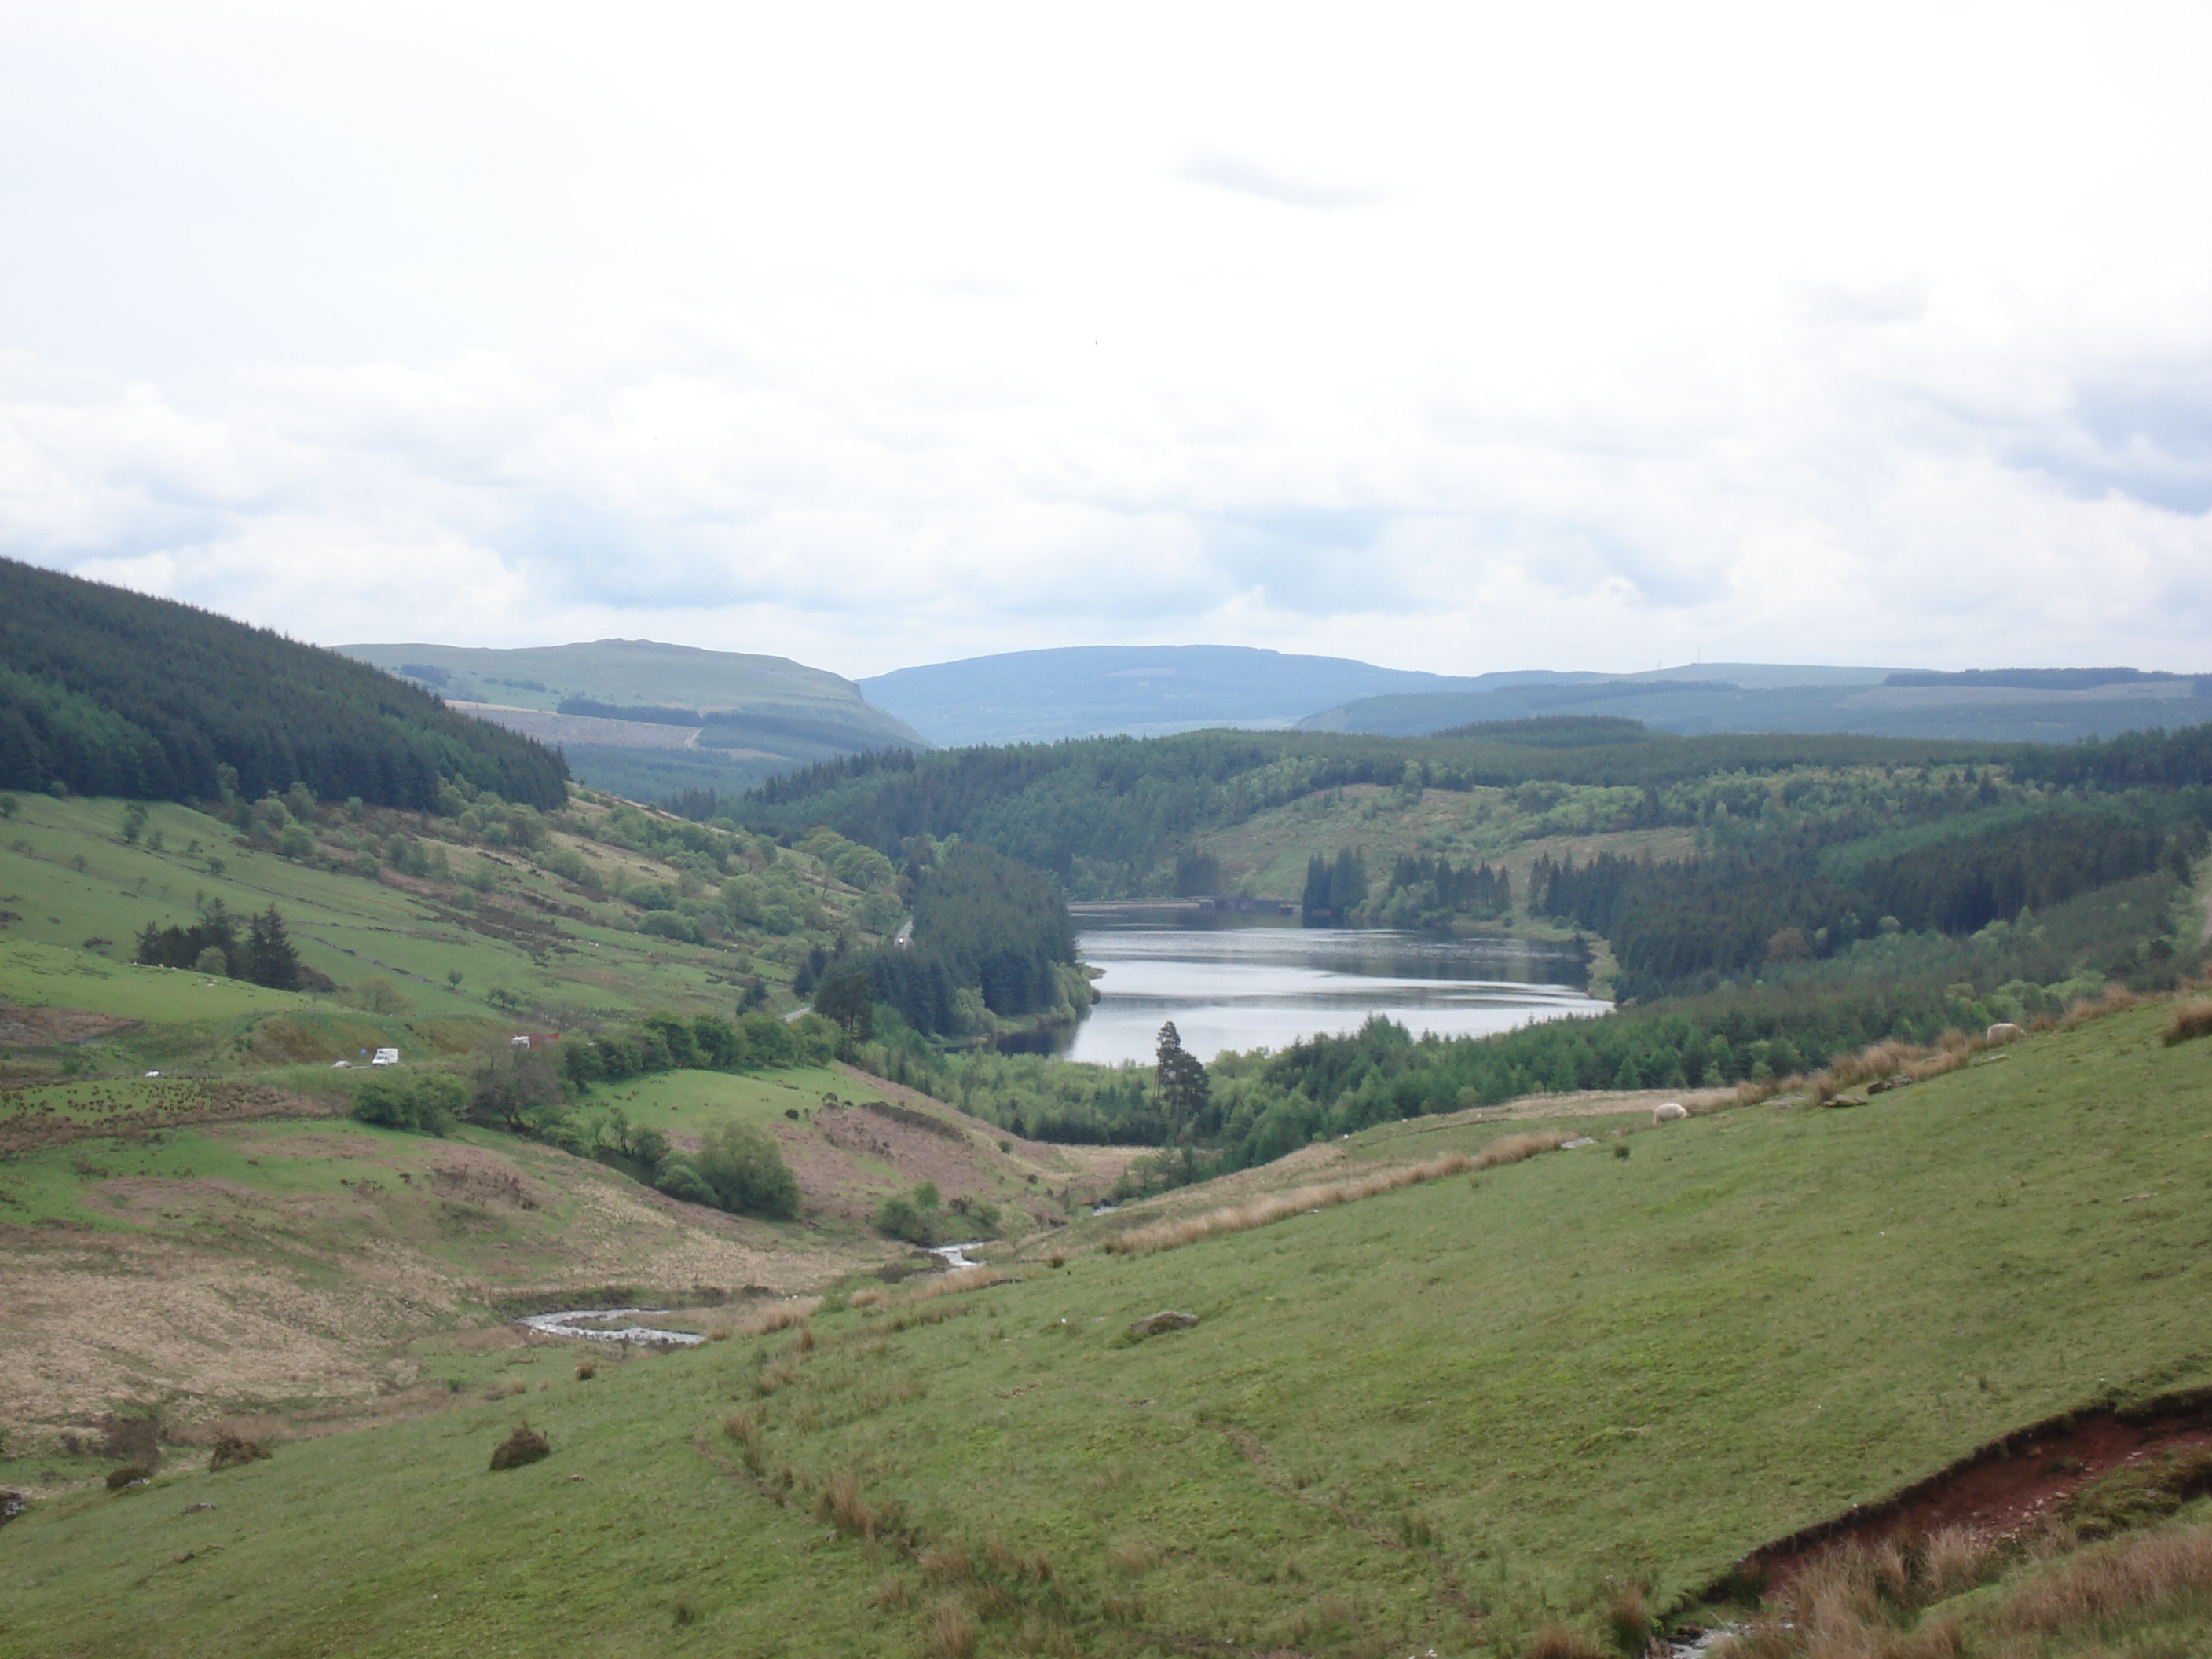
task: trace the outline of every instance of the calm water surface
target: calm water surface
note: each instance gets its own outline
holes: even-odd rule
[[[1060,1036],[1056,1051],[1074,1060],[1152,1062],[1160,1025],[1172,1019],[1189,1052],[1207,1061],[1224,1049],[1277,1048],[1317,1033],[1350,1033],[1376,1013],[1400,1021],[1415,1034],[1486,1035],[1546,1018],[1603,1012],[1611,1006],[1579,989],[1583,966],[1572,951],[1510,940],[1468,939],[1382,929],[1311,928],[1292,917],[1161,910],[1078,916],[1079,955],[1105,974],[1097,983],[1102,998],[1085,1021]]]

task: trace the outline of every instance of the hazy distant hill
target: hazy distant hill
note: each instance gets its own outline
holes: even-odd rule
[[[1460,677],[1387,668],[1353,660],[1240,647],[1086,647],[1012,653],[902,669],[857,682],[868,698],[943,745],[1042,741],[1104,734],[1162,735],[1219,726],[1267,729],[1289,726],[1320,708],[1380,694],[1471,692],[1528,681],[1568,682],[1600,677],[1544,672]]]
[[[2057,742],[2202,722],[2212,692],[2212,678],[2149,674],[2127,669],[1969,671],[1957,674],[1717,663],[1574,683],[1536,682],[1481,691],[1376,696],[1355,700],[1300,720],[1300,729],[1415,737],[1473,724],[1560,714],[1628,716],[1658,730],[1688,735],[1765,732]]]
[[[871,705],[852,682],[835,674],[776,656],[714,651],[647,641],[609,640],[546,647],[490,649],[416,643],[349,645],[343,653],[408,678],[438,692],[452,706],[560,747],[580,781],[637,799],[655,799],[693,788],[735,793],[779,770],[842,754],[890,747],[926,748],[927,741],[905,722]]]

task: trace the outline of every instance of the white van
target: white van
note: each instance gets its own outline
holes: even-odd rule
[[[376,1049],[371,1062],[374,1066],[397,1065],[400,1060],[400,1051],[395,1047],[386,1047]]]

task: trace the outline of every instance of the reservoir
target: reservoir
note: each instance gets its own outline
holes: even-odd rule
[[[1395,1019],[1417,1036],[1487,1035],[1541,1019],[1606,1012],[1612,1006],[1586,994],[1584,963],[1571,945],[1367,928],[1308,927],[1294,916],[1163,908],[1077,914],[1079,956],[1104,974],[1096,983],[1101,998],[1085,1020],[1054,1034],[1054,1052],[1078,1061],[1153,1063],[1159,1026],[1173,1020],[1188,1052],[1206,1061],[1225,1049],[1281,1048],[1305,1036],[1354,1031],[1373,1014]]]

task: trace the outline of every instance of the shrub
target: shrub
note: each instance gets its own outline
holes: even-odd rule
[[[550,1443],[544,1435],[530,1428],[526,1422],[520,1422],[507,1439],[495,1448],[491,1456],[489,1469],[495,1472],[520,1468],[543,1459],[550,1455]]]
[[[118,1492],[145,1485],[152,1479],[154,1471],[150,1466],[143,1464],[125,1464],[111,1471],[106,1478],[106,1488],[112,1492]]]
[[[884,1202],[873,1219],[873,1225],[883,1235],[925,1248],[937,1243],[944,1224],[939,1194],[933,1183],[925,1182],[908,1195],[896,1195]]]
[[[260,1444],[228,1431],[220,1433],[214,1444],[208,1468],[210,1473],[243,1466],[256,1461],[268,1458],[271,1455]]]
[[[350,1111],[357,1121],[392,1128],[442,1136],[451,1132],[467,1101],[467,1090],[459,1079],[441,1073],[410,1077],[371,1075],[356,1086]]]
[[[775,1139],[761,1130],[740,1124],[726,1124],[708,1131],[691,1164],[700,1183],[714,1194],[708,1200],[730,1212],[790,1220],[799,1213],[799,1191]]]

